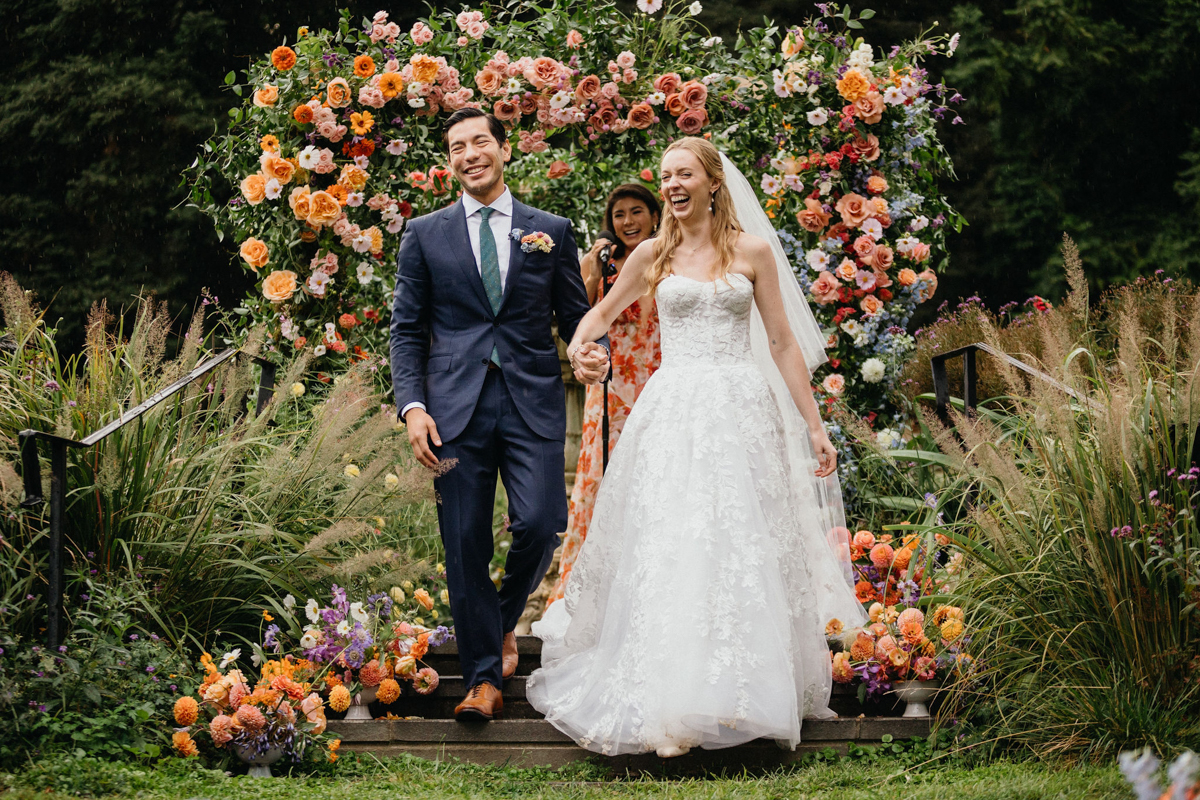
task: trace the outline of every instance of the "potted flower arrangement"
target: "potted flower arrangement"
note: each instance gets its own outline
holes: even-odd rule
[[[421,661],[430,648],[454,639],[449,627],[426,628],[421,614],[434,611],[434,600],[424,588],[413,591],[412,604],[402,587],[393,587],[390,592],[370,595],[363,601],[352,601],[344,588],[333,585],[330,604],[323,606],[310,597],[303,608],[303,620],[296,612],[296,600],[289,595],[281,603],[271,602],[277,614],[264,610],[264,616],[270,623],[255,654],[262,659],[269,652],[280,654],[297,648],[299,658],[318,666],[332,712],[346,713],[346,721],[369,721],[372,717],[367,705],[377,701],[385,705],[395,702],[401,694],[400,681],[408,681],[416,692],[427,695],[438,686],[439,674]]]
[[[175,703],[173,713],[177,727],[172,738],[175,751],[186,758],[199,755],[196,737],[207,736],[216,748],[230,751],[250,767],[250,776],[269,777],[271,764],[285,756],[298,763],[309,746],[321,742],[326,727],[323,698],[312,688],[317,669],[311,662],[289,658],[264,662],[258,678],[253,684],[240,669],[232,668],[240,655],[240,649],[226,654],[218,665],[206,652],[200,660],[206,676],[194,695],[183,695]],[[334,759],[339,741],[329,743],[330,758]]]
[[[944,590],[961,566],[961,554],[944,558],[940,574],[934,575],[946,542],[939,538],[911,533],[898,540],[888,533],[878,537],[862,529],[852,536],[851,555],[856,579],[856,593],[867,609],[868,625],[847,630],[840,620],[834,619],[827,624],[826,634],[831,646],[833,679],[846,685],[858,679],[860,701],[893,693],[908,704],[904,716],[928,716],[925,704],[947,676],[967,671],[972,659],[966,652],[965,615],[961,607],[938,603],[931,614],[926,614],[934,590]]]

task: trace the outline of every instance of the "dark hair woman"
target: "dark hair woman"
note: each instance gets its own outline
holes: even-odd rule
[[[647,295],[629,306],[611,326],[609,339],[612,376],[608,389],[609,449],[615,446],[632,405],[661,360],[658,319],[653,297]],[[655,235],[661,216],[661,205],[649,190],[639,184],[623,184],[614,189],[608,198],[604,220],[605,229],[615,234],[616,242],[599,238],[581,261],[581,269],[590,302],[594,305],[602,299],[607,285],[639,244]],[[570,499],[568,527],[560,560],[559,577],[550,598],[551,603],[560,598],[580,547],[585,540],[602,474],[602,426],[604,385],[588,386],[584,415],[582,439],[574,486]],[[601,263],[600,254],[607,249],[609,253],[607,265]],[[607,281],[603,273],[605,266],[609,267]]]

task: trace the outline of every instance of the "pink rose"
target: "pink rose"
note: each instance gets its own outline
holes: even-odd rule
[[[587,75],[580,80],[575,89],[575,94],[578,99],[582,101],[589,101],[593,100],[600,95],[602,87],[600,79],[594,75]]]
[[[837,301],[841,284],[836,277],[826,270],[821,272],[817,279],[810,285],[810,292],[818,304],[825,305]]]
[[[582,35],[576,30],[573,29],[567,34],[566,41],[567,46],[572,49],[577,49],[583,45],[584,40]]]
[[[476,21],[471,21],[467,27],[467,34],[473,39],[481,39],[487,29],[487,23]]]
[[[623,51],[616,57],[616,62],[618,67],[623,70],[632,68],[635,63],[635,57],[633,53],[629,51]]]
[[[679,74],[673,72],[664,74],[655,79],[654,84],[654,88],[658,91],[668,95],[677,91],[681,81]]]
[[[459,29],[465,31],[471,20],[471,14],[465,11],[460,13],[456,17],[456,24]]]
[[[539,90],[556,85],[564,72],[562,65],[558,61],[545,56],[535,59],[524,71],[525,78]]]
[[[876,248],[875,240],[870,235],[861,235],[853,242],[853,249],[857,258],[869,266],[873,265]]]
[[[842,375],[834,373],[829,375],[823,380],[822,385],[823,389],[829,394],[835,397],[840,396],[844,390],[845,384],[845,379]]]
[[[421,22],[415,23],[410,31],[410,35],[416,45],[421,46],[427,43],[433,39],[433,32],[427,25]]]
[[[885,271],[891,268],[894,262],[894,254],[892,248],[885,245],[878,245],[875,250],[873,265],[877,271]]]
[[[623,82],[627,84],[636,82],[638,75],[637,70],[631,69],[625,69],[622,75]]]
[[[610,82],[603,85],[601,89],[601,94],[606,98],[610,100],[614,100],[620,96],[620,85],[614,82]]]
[[[676,121],[678,128],[686,135],[697,135],[709,121],[708,115],[706,110],[702,108],[689,109],[679,115]]]
[[[561,160],[555,160],[550,166],[547,172],[547,179],[557,179],[563,177],[572,171],[572,166]]]
[[[918,242],[910,247],[907,254],[909,259],[916,263],[921,263],[927,260],[930,254],[930,249],[928,244]]]
[[[699,81],[688,81],[679,87],[679,92],[686,107],[690,109],[695,109],[704,107],[708,93],[707,86]]]
[[[518,120],[521,115],[519,107],[516,103],[509,99],[500,99],[495,102],[493,108],[493,112],[496,117],[503,122]]]
[[[465,36],[459,36],[457,40],[457,46],[462,47],[467,46],[469,39]]]

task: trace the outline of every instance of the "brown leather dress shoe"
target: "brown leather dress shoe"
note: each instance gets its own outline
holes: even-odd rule
[[[465,698],[455,709],[455,718],[459,721],[490,721],[503,710],[503,703],[501,691],[489,683],[481,683],[471,687]]]
[[[517,646],[517,642],[515,631],[511,631],[504,635],[502,651],[502,676],[505,680],[514,676],[518,665],[519,657]]]

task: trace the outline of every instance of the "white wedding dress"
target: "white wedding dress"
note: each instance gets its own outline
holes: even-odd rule
[[[830,717],[831,663],[823,629],[833,614],[852,624],[862,614],[827,538],[812,448],[803,432],[791,431],[791,449],[807,455],[798,465],[785,442],[785,428],[777,398],[752,355],[753,283],[744,275],[730,274],[726,280],[704,283],[671,274],[657,289],[663,363],[646,385],[627,421],[598,494],[590,529],[560,601],[532,629],[544,642],[541,667],[528,679],[527,698],[551,723],[586,748],[608,755],[643,752],[664,747],[727,747],[765,736],[793,748],[801,738],[801,717]]]

